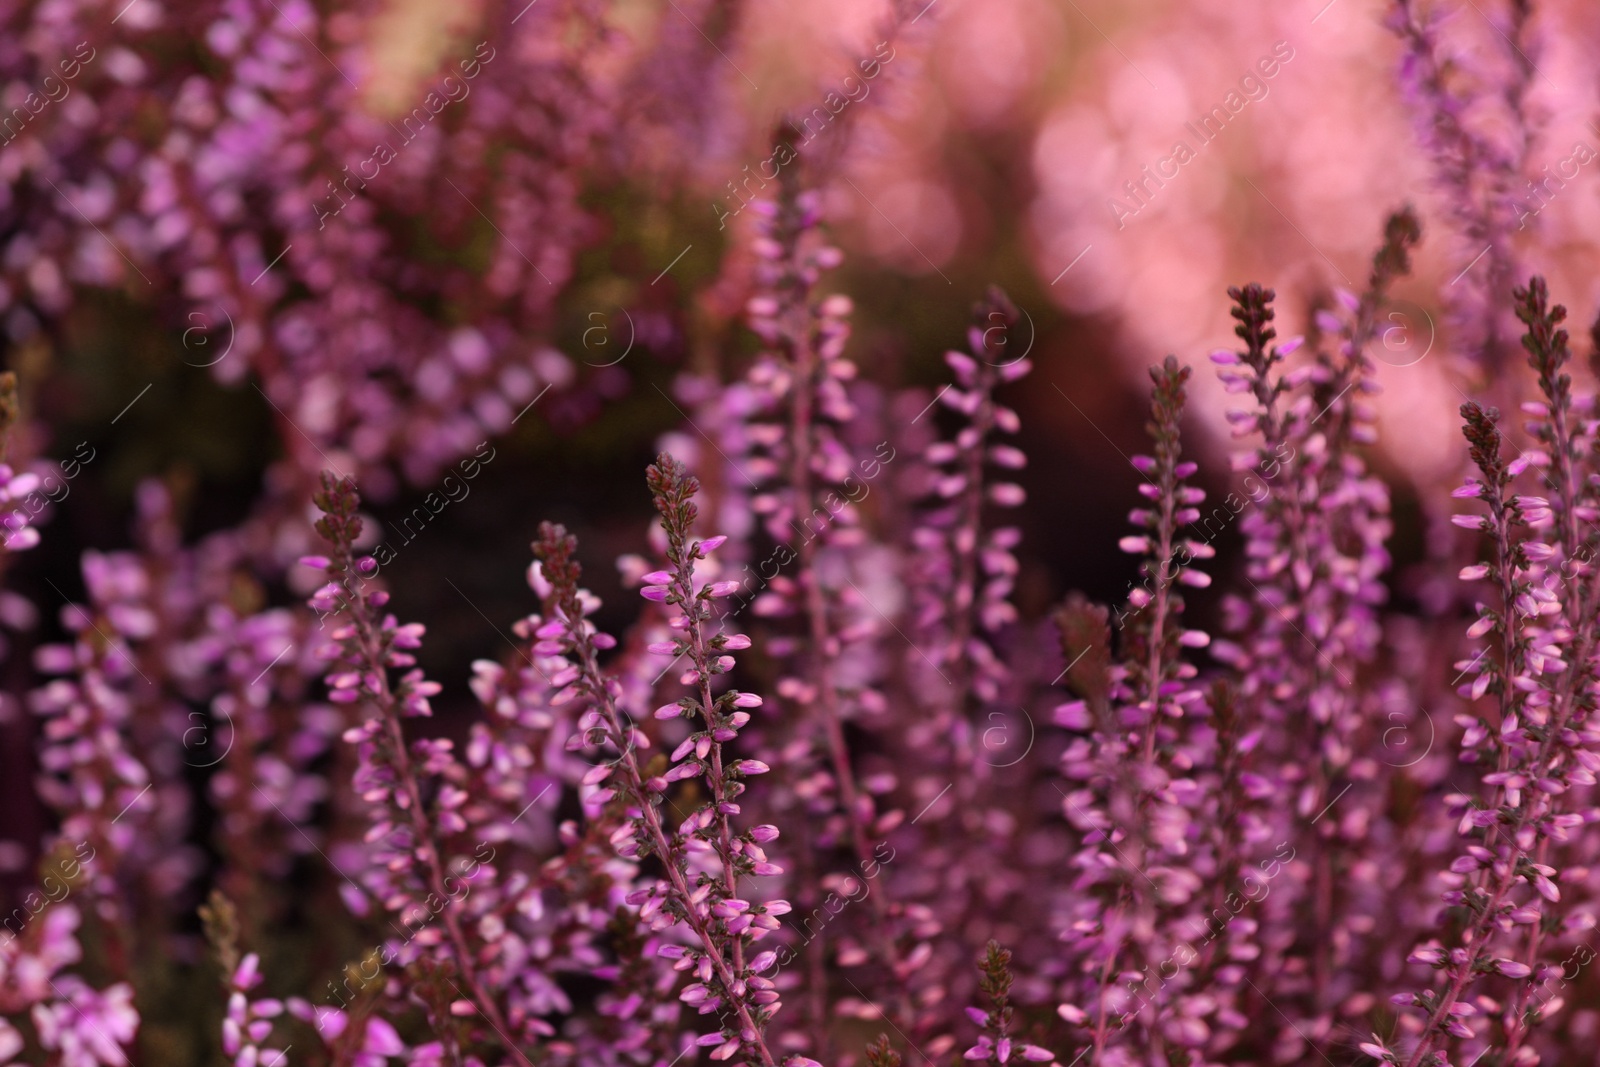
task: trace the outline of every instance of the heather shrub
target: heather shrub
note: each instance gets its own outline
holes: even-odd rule
[[[405,5],[138,1],[116,10],[58,0],[4,9],[0,311],[8,369],[0,373],[0,811],[0,1064],[499,1067],[1014,1063],[1524,1065],[1584,1061],[1596,1037],[1594,954],[1600,509],[1600,321],[1575,345],[1530,228],[1564,186],[1521,191],[1549,127],[1536,89],[1548,12],[1520,2],[1488,14],[1490,50],[1442,10],[1389,4],[1397,86],[1433,180],[1360,221],[1370,245],[1356,277],[1243,283],[1215,293],[1233,328],[1228,347],[1158,355],[1125,336],[1100,343],[1147,366],[1131,432],[1064,371],[1065,310],[1084,298],[999,258],[1004,289],[928,254],[915,313],[892,313],[912,276],[848,240],[841,201],[856,185],[929,72],[933,4],[873,11],[875,41],[817,106],[747,121],[727,102],[760,50],[753,6],[544,0],[422,17]],[[1419,484],[1401,473],[1377,404],[1416,296],[1440,307],[1439,380],[1459,394],[1454,485]],[[1041,398],[1099,435],[1125,485],[1072,468],[1038,426]],[[697,153],[721,161],[732,143],[758,154],[705,210]],[[1080,561],[1073,590],[1044,565],[1090,542],[1121,551],[1123,567]]]

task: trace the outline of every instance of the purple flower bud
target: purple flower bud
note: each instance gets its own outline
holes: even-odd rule
[[[245,956],[234,973],[231,984],[237,989],[248,990],[254,987],[260,979],[259,970],[260,959],[258,954],[252,952]]]
[[[990,486],[988,490],[988,495],[991,501],[1002,507],[1018,507],[1026,501],[1026,492],[1023,487],[1014,483],[997,483]]]
[[[1075,730],[1086,730],[1093,724],[1086,701],[1079,700],[1058,705],[1053,714],[1053,721],[1058,725]]]

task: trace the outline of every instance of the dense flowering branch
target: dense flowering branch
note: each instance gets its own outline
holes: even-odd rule
[[[783,668],[772,689],[786,715],[761,731],[771,750],[788,752],[775,788],[805,804],[818,818],[798,828],[798,906],[813,916],[826,899],[822,889],[834,848],[847,850],[856,885],[882,861],[883,836],[904,813],[877,811],[872,791],[864,789],[846,729],[870,730],[887,704],[880,647],[888,615],[874,599],[886,576],[880,568],[885,555],[873,545],[861,518],[872,480],[898,453],[886,438],[878,442],[871,457],[857,458],[857,395],[850,391],[859,370],[846,352],[852,303],[845,295],[818,296],[821,273],[840,264],[840,252],[820,242],[821,200],[792,170],[785,171],[777,199],[759,202],[759,237],[755,243],[757,292],[746,304],[749,326],[764,345],[745,377],[761,403],[745,427],[752,453],[742,466],[754,490],[749,503],[776,547],[768,560],[780,568],[752,604],[753,614],[778,621],[769,647]],[[890,891],[880,886],[868,896],[871,925],[842,935],[829,932],[843,955],[857,963],[875,962],[892,977],[895,1016],[910,1028],[904,983],[927,955],[902,946]],[[826,1056],[827,1031],[820,945],[809,970],[809,1037]],[[855,951],[862,941],[873,951]]]
[[[1539,54],[1530,34],[1532,3],[1511,3],[1507,28],[1494,27],[1488,50],[1445,39],[1446,14],[1425,9],[1418,0],[1393,0],[1388,25],[1405,46],[1398,79],[1413,113],[1419,141],[1432,157],[1437,180],[1460,233],[1461,276],[1444,290],[1456,322],[1464,328],[1465,361],[1485,377],[1491,390],[1504,389],[1513,349],[1502,302],[1516,274],[1513,231],[1526,225],[1527,210],[1519,211],[1511,189],[1520,176],[1534,132],[1528,128],[1525,99],[1538,69],[1530,56]],[[1483,268],[1473,270],[1479,258],[1487,260]]]
[[[1015,621],[1016,613],[1009,600],[1017,562],[1011,552],[1022,536],[1015,526],[988,527],[984,521],[986,506],[1016,508],[1027,499],[1021,486],[1001,478],[1026,466],[1026,454],[1003,439],[1021,429],[1017,413],[995,400],[996,388],[1025,377],[1033,368],[1025,353],[1011,354],[1020,314],[1004,292],[994,287],[978,306],[969,332],[969,353],[950,351],[944,357],[956,380],[938,391],[938,402],[962,416],[961,428],[950,438],[928,445],[923,457],[931,471],[934,504],[926,508],[911,536],[915,557],[917,647],[932,650],[928,662],[914,649],[906,659],[910,668],[930,668],[945,676],[924,679],[925,693],[942,704],[961,704],[969,691],[978,704],[996,701],[1009,676],[991,643],[1005,626]]]
[[[1061,1015],[1086,1030],[1096,1064],[1121,1034],[1137,1026],[1148,1055],[1159,1055],[1168,1035],[1180,1045],[1193,1045],[1192,1034],[1162,1016],[1179,999],[1177,990],[1149,985],[1156,964],[1182,941],[1180,917],[1194,901],[1200,883],[1182,861],[1195,845],[1191,810],[1199,797],[1181,777],[1194,752],[1185,719],[1204,715],[1204,695],[1192,682],[1198,670],[1182,658],[1183,649],[1206,647],[1208,634],[1182,626],[1184,603],[1177,586],[1206,587],[1210,578],[1193,564],[1215,554],[1210,546],[1179,534],[1197,519],[1204,492],[1185,483],[1198,466],[1181,458],[1180,426],[1190,371],[1171,356],[1152,371],[1150,433],[1154,455],[1131,460],[1145,481],[1138,489],[1149,505],[1132,510],[1128,519],[1139,532],[1122,538],[1121,549],[1143,557],[1141,579],[1116,621],[1124,634],[1116,660],[1088,666],[1104,680],[1089,686],[1087,698],[1057,708],[1056,722],[1074,729],[1098,728],[1092,755],[1078,746],[1070,747],[1062,768],[1068,777],[1086,780],[1087,785],[1065,796],[1065,816],[1086,836],[1073,864],[1081,869],[1078,886],[1097,886],[1104,900],[1093,927],[1080,922],[1073,936],[1090,979],[1086,991],[1069,995]],[[1079,661],[1109,636],[1078,608],[1061,614],[1064,650]],[[1082,640],[1083,652],[1071,651]]]
[[[1004,806],[999,784],[1031,745],[1014,710],[1028,699],[1027,669],[1013,670],[1024,628],[1011,601],[1019,566],[1013,551],[1022,538],[1019,527],[1002,523],[1027,498],[1023,487],[1010,479],[1026,466],[1027,456],[1010,441],[1021,428],[1020,416],[996,394],[1032,371],[1019,330],[1023,315],[1002,290],[993,286],[974,309],[965,352],[947,351],[943,358],[953,377],[929,400],[917,389],[912,425],[944,406],[952,429],[928,444],[905,482],[923,498],[908,518],[906,576],[909,598],[901,671],[905,698],[919,701],[928,710],[907,726],[906,744],[920,753],[914,776],[908,766],[903,779],[948,791],[955,828],[928,826],[920,840],[896,840],[950,873],[939,880],[904,878],[892,885],[891,909],[905,914],[909,904],[925,919],[895,927],[903,947],[891,955],[908,1004],[969,982],[968,951],[936,951],[944,929],[979,935],[986,914],[1021,888],[961,863],[961,855],[1000,845],[993,830]],[[899,1013],[913,1043],[930,1030],[945,1028],[933,1011],[913,1012],[903,1004]],[[954,1040],[948,1033],[932,1040]]]
[[[1041,1062],[1053,1059],[1052,1052],[1039,1046],[1015,1041],[1010,1035],[1014,1022],[1014,1009],[1010,1002],[1010,994],[1013,981],[1010,952],[991,939],[980,962],[981,979],[980,986],[992,1005],[989,1011],[968,1007],[967,1014],[982,1030],[978,1043],[965,1052],[964,1059],[971,1061],[992,1060],[1002,1064],[1010,1062],[1014,1052],[1022,1061]]]
[[[1317,337],[1309,361],[1290,370],[1286,360],[1302,340],[1275,345],[1273,291],[1254,286],[1231,290],[1243,350],[1213,353],[1228,392],[1250,394],[1255,406],[1229,412],[1236,436],[1260,435],[1256,447],[1235,457],[1235,467],[1249,472],[1243,483],[1249,499],[1227,498],[1246,538],[1246,578],[1251,596],[1227,601],[1231,640],[1219,641],[1213,654],[1235,670],[1246,731],[1262,742],[1239,779],[1256,800],[1287,799],[1323,842],[1308,864],[1297,864],[1271,911],[1304,932],[1267,957],[1275,974],[1288,975],[1310,962],[1303,996],[1275,998],[1285,1011],[1303,1010],[1303,1023],[1284,1030],[1284,1041],[1302,1041],[1305,1032],[1327,1033],[1334,1004],[1358,991],[1334,980],[1334,971],[1357,952],[1359,937],[1344,917],[1369,905],[1334,891],[1357,863],[1372,813],[1364,797],[1344,801],[1337,818],[1322,819],[1359,779],[1372,774],[1357,755],[1370,736],[1370,713],[1358,679],[1381,645],[1378,609],[1387,595],[1389,505],[1387,488],[1367,471],[1360,449],[1376,440],[1372,411],[1364,398],[1379,391],[1368,352],[1392,283],[1407,271],[1421,227],[1406,208],[1390,216],[1362,293],[1336,292],[1336,308],[1316,314]],[[1209,541],[1232,517],[1219,508],[1201,524]],[[1291,826],[1279,817],[1276,841],[1289,842]]]
[[[619,753],[611,763],[598,765],[586,776],[591,785],[611,780],[634,814],[612,839],[624,857],[657,857],[665,867],[666,881],[629,896],[654,931],[682,924],[695,936],[690,945],[666,944],[657,952],[697,978],[680,996],[704,1015],[723,1009],[733,1022],[700,1039],[718,1060],[743,1053],[768,1066],[776,1063],[765,1039],[765,1027],[780,1005],[773,983],[761,975],[774,963],[773,952],[751,955],[752,946],[778,927],[778,917],[790,909],[785,901],[754,903],[741,896],[740,879],[782,873],[759,846],[778,837],[771,825],[737,833],[730,820],[739,813],[745,777],[769,770],[763,762],[747,759],[724,761],[724,746],[735,739],[761,698],[733,690],[712,696],[712,680],[733,668],[732,651],[750,647],[743,635],[705,634],[714,599],[729,595],[737,584],[697,582],[694,567],[726,539],[693,539],[695,481],[677,461],[664,454],[649,471],[649,484],[666,533],[668,569],[647,574],[643,596],[677,609],[672,628],[681,636],[652,650],[671,659],[689,657],[684,679],[694,694],[657,710],[657,718],[696,717],[701,728],[679,744],[665,773],[645,775],[636,753],[645,738],[619,708],[617,684],[600,672],[596,652],[615,643],[585,620],[573,538],[558,526],[546,524],[534,548],[551,591],[552,619],[539,634],[548,642],[560,644],[574,663],[555,677],[590,705],[579,723],[588,744],[608,744]],[[704,776],[711,797],[673,832],[665,824],[660,807],[673,782]],[[707,854],[716,858],[708,869],[695,870]]]
[[[856,366],[845,356],[851,300],[838,295],[814,301],[812,293],[822,271],[839,263],[837,249],[816,246],[813,233],[820,220],[819,197],[797,189],[792,173],[785,183],[785,196],[763,205],[758,275],[764,289],[749,301],[750,326],[771,349],[750,369],[750,380],[770,390],[782,420],[765,439],[774,485],[751,501],[775,540],[789,544],[791,533],[799,535],[793,551],[797,570],[792,580],[777,585],[761,610],[771,614],[795,613],[802,617],[805,637],[793,674],[779,683],[778,693],[788,701],[815,709],[839,800],[859,863],[871,860],[869,798],[860,793],[844,732],[845,702],[835,662],[843,650],[846,591],[830,588],[819,571],[819,554],[823,544],[847,545],[859,535],[855,493],[846,487],[854,474],[852,458],[836,428],[855,417],[844,383],[856,376]]]
[[[1498,607],[1481,606],[1469,637],[1498,636],[1498,655],[1482,653],[1461,667],[1476,678],[1462,688],[1469,699],[1492,694],[1499,703],[1498,722],[1471,722],[1463,738],[1464,758],[1494,765],[1481,779],[1488,795],[1463,811],[1458,832],[1471,842],[1453,864],[1446,903],[1465,908],[1469,917],[1458,947],[1447,949],[1435,941],[1416,949],[1411,958],[1439,969],[1446,988],[1398,998],[1426,1013],[1417,1045],[1406,1062],[1412,1067],[1430,1062],[1448,1036],[1478,1038],[1465,992],[1485,975],[1497,974],[1516,982],[1516,994],[1501,1020],[1506,1061],[1523,1051],[1531,1029],[1547,1012],[1530,1001],[1543,976],[1539,968],[1540,943],[1557,927],[1547,907],[1561,900],[1552,853],[1586,817],[1564,811],[1564,799],[1573,786],[1591,786],[1600,763],[1594,726],[1596,625],[1593,617],[1592,484],[1575,473],[1575,464],[1590,459],[1593,443],[1580,447],[1573,416],[1563,307],[1549,305],[1542,278],[1517,291],[1518,315],[1529,328],[1523,340],[1547,401],[1530,409],[1540,416],[1532,428],[1545,450],[1507,461],[1495,414],[1470,403],[1463,406],[1464,429],[1479,475],[1455,495],[1485,502],[1489,514],[1457,516],[1457,525],[1487,533],[1494,547],[1493,561],[1464,569],[1464,580],[1494,579],[1499,595]],[[1552,498],[1513,493],[1516,480],[1533,465],[1541,469]]]
[[[408,924],[421,915],[437,915],[444,930],[423,930],[415,942],[454,970],[441,978],[454,989],[457,976],[467,989],[448,1005],[450,1015],[479,1013],[503,1043],[506,1054],[522,1067],[533,1064],[510,1036],[510,1028],[451,903],[460,895],[449,887],[463,872],[452,866],[443,837],[467,825],[456,810],[467,797],[450,782],[461,775],[450,740],[422,738],[407,744],[402,719],[432,715],[428,699],[440,688],[425,678],[410,650],[421,646],[422,624],[400,625],[392,614],[379,614],[389,599],[386,591],[352,587],[352,581],[375,570],[371,557],[356,557],[355,545],[362,526],[354,482],[325,473],[315,502],[323,513],[315,527],[332,548],[332,556],[309,558],[303,563],[323,570],[329,580],[309,601],[313,609],[347,616],[329,637],[327,681],[333,703],[369,706],[374,713],[344,733],[346,741],[356,745],[360,764],[353,785],[363,800],[376,809],[370,839],[375,844],[374,871],[384,868],[382,904]],[[408,668],[395,684],[388,672]],[[446,1018],[435,1016],[435,1027],[442,1027]],[[434,799],[424,800],[425,787]],[[402,872],[420,872],[409,879]]]

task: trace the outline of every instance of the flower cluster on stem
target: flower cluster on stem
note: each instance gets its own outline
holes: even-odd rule
[[[1198,466],[1181,458],[1180,426],[1190,371],[1171,356],[1153,370],[1150,432],[1154,456],[1137,456],[1131,461],[1144,480],[1138,491],[1149,503],[1130,512],[1129,520],[1140,532],[1121,539],[1122,550],[1141,556],[1142,584],[1131,593],[1121,619],[1124,636],[1115,658],[1090,667],[1104,678],[1084,698],[1058,707],[1055,721],[1071,729],[1094,732],[1094,746],[1071,745],[1062,764],[1065,776],[1085,783],[1065,796],[1064,815],[1085,836],[1073,864],[1082,871],[1075,884],[1104,898],[1092,923],[1078,922],[1072,935],[1088,980],[1084,989],[1069,989],[1062,1015],[1087,1031],[1095,1063],[1120,1036],[1134,1028],[1154,1055],[1169,1035],[1181,1044],[1192,1044],[1193,1032],[1162,1019],[1164,1009],[1179,1001],[1178,988],[1149,990],[1147,973],[1179,940],[1176,927],[1201,885],[1184,860],[1196,831],[1191,810],[1199,798],[1181,773],[1196,755],[1188,720],[1205,714],[1204,695],[1193,683],[1198,671],[1182,657],[1184,648],[1205,648],[1209,635],[1183,626],[1181,586],[1205,588],[1210,578],[1193,564],[1215,554],[1209,546],[1179,533],[1198,518],[1204,491],[1186,484]],[[1064,642],[1064,651],[1081,658],[1109,636],[1079,609],[1062,614],[1063,631],[1084,629],[1083,637]],[[1072,654],[1072,646],[1085,639],[1084,651]],[[1091,1014],[1076,1005],[1094,1004]]]
[[[468,798],[454,783],[463,774],[448,739],[421,738],[407,742],[403,720],[432,715],[428,699],[440,688],[425,678],[410,651],[421,646],[422,624],[399,624],[393,615],[382,611],[390,596],[383,590],[354,586],[354,580],[376,570],[372,557],[356,555],[355,545],[362,529],[354,480],[325,473],[315,502],[324,515],[316,521],[317,531],[331,547],[332,556],[307,558],[303,564],[322,569],[329,581],[309,600],[313,610],[345,616],[332,632],[324,653],[330,661],[326,677],[333,703],[359,706],[371,713],[345,732],[345,740],[357,748],[359,763],[353,786],[375,815],[367,838],[374,846],[373,866],[382,905],[405,923],[436,913],[442,927],[422,929],[413,941],[444,969],[439,978],[458,993],[446,1004],[449,1016],[480,1015],[518,1067],[531,1067],[531,1062],[515,1041],[492,988],[485,982],[478,957],[452,903],[460,894],[448,884],[461,878],[443,839],[467,826],[458,810]],[[448,1030],[445,1018],[436,1014],[435,1029]],[[391,682],[391,669],[406,672]],[[391,960],[397,954],[386,947],[384,955]]]
[[[734,667],[732,652],[751,645],[743,635],[706,632],[715,599],[729,595],[737,584],[697,581],[695,567],[726,540],[694,538],[696,481],[679,462],[664,453],[648,471],[648,483],[666,535],[668,568],[646,574],[642,596],[673,608],[674,639],[651,649],[668,660],[688,659],[680,680],[692,693],[657,710],[658,719],[689,719],[697,728],[676,748],[663,772],[646,774],[637,753],[647,739],[618,706],[619,686],[600,671],[596,652],[615,643],[587,622],[579,594],[575,539],[558,526],[545,524],[534,547],[550,589],[551,618],[538,636],[564,652],[571,664],[554,680],[573,689],[589,705],[578,723],[587,743],[612,747],[618,756],[590,771],[586,781],[622,798],[632,817],[611,837],[620,854],[634,859],[657,858],[665,869],[665,880],[629,895],[642,920],[658,933],[682,925],[691,938],[664,944],[656,951],[696,979],[679,996],[702,1015],[716,1014],[725,1024],[698,1039],[720,1061],[740,1054],[768,1067],[775,1063],[764,1032],[781,1005],[774,983],[761,974],[772,967],[775,955],[755,946],[779,927],[778,917],[790,910],[787,902],[750,900],[742,881],[782,873],[760,846],[778,837],[775,826],[735,829],[746,778],[770,769],[759,760],[726,758],[726,747],[737,738],[761,698],[731,689],[714,695],[714,681]],[[672,829],[661,810],[674,782],[702,778],[710,797]]]
[[[1416,1044],[1404,1062],[1410,1067],[1433,1063],[1451,1037],[1499,1046],[1507,1063],[1532,1062],[1527,1042],[1531,1028],[1560,1005],[1531,1001],[1547,976],[1539,956],[1563,927],[1550,907],[1562,899],[1557,854],[1587,817],[1569,809],[1573,792],[1593,785],[1600,766],[1600,733],[1592,720],[1596,691],[1593,543],[1594,498],[1592,430],[1580,429],[1566,367],[1570,359],[1562,306],[1549,304],[1544,280],[1536,278],[1515,293],[1518,315],[1528,328],[1523,340],[1546,400],[1528,405],[1539,448],[1507,461],[1497,414],[1470,402],[1462,406],[1463,427],[1478,474],[1454,494],[1486,505],[1487,513],[1457,515],[1456,525],[1485,534],[1493,548],[1491,561],[1463,569],[1463,580],[1492,583],[1498,603],[1481,605],[1468,637],[1490,637],[1490,645],[1462,664],[1462,695],[1470,700],[1490,696],[1498,706],[1495,718],[1464,716],[1463,759],[1482,768],[1480,793],[1462,804],[1457,831],[1466,842],[1446,875],[1445,905],[1464,910],[1466,918],[1454,948],[1431,939],[1409,957],[1437,970],[1442,988],[1396,996],[1423,1016]],[[1499,1040],[1474,1023],[1483,1013],[1483,998],[1468,1000],[1468,990],[1491,975],[1509,980],[1512,988],[1501,1016]],[[1516,483],[1532,467],[1539,471],[1549,497],[1516,492]],[[1393,1063],[1403,1060],[1379,1042],[1367,1051]]]

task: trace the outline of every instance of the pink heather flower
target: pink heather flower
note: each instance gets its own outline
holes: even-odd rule
[[[125,1067],[128,1061],[123,1048],[131,1046],[138,1029],[139,1017],[132,1004],[133,988],[124,982],[98,992],[93,990],[74,975],[57,978],[55,986],[58,999],[34,1005],[30,1016],[43,1048],[57,1055],[63,1067]]]
[[[32,472],[18,472],[8,463],[0,462],[0,520],[5,530],[3,541],[4,548],[10,552],[21,552],[36,546],[41,536],[37,528],[30,525],[31,514],[40,510],[37,504],[29,508],[29,498],[39,501],[40,478]],[[12,372],[4,372],[5,378],[0,384],[0,403],[15,406],[16,379]],[[0,440],[9,433],[9,426],[0,426]],[[0,456],[4,456],[4,446],[0,443]]]
[[[1358,1043],[1360,1050],[1366,1054],[1385,1062],[1395,1062],[1395,1056],[1378,1038],[1374,1033],[1372,1041]]]

